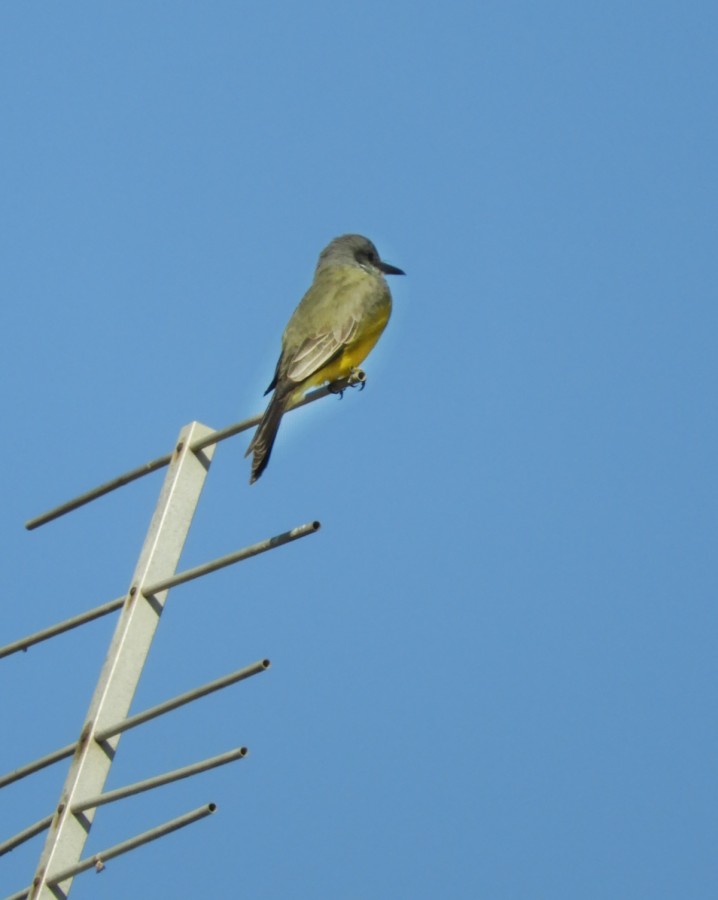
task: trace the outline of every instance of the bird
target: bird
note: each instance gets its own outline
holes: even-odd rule
[[[280,354],[273,378],[264,395],[274,392],[245,454],[253,454],[250,485],[261,476],[267,466],[283,414],[310,387],[328,383],[364,382],[364,373],[358,368],[374,346],[387,325],[392,310],[392,299],[385,275],[405,275],[404,271],[382,260],[373,242],[360,234],[345,234],[333,239],[320,253],[312,283],[293,313],[283,333]]]

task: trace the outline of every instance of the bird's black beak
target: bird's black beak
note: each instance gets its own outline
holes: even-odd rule
[[[378,267],[384,274],[397,275],[405,275],[406,273],[402,270],[394,266],[382,261],[378,262]]]

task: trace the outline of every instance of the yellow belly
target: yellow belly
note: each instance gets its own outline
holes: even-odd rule
[[[347,376],[364,361],[377,342],[387,324],[390,313],[390,307],[381,310],[381,314],[366,326],[353,342],[347,345],[342,354],[307,379],[301,386],[301,394],[309,388],[326,382],[331,383],[341,380]]]

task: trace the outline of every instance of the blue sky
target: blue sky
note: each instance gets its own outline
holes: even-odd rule
[[[182,425],[196,419],[217,429],[261,410],[286,320],[309,284],[319,250],[337,233],[364,232],[407,277],[392,279],[395,314],[367,364],[367,390],[321,401],[286,418],[266,475],[250,489],[245,435],[219,446],[180,565],[193,565],[307,521],[322,520],[319,534],[172,592],[133,705],[135,711],[266,656],[270,671],[123,737],[108,783],[113,788],[246,743],[247,760],[100,810],[85,851],[94,852],[212,799],[216,816],[75,879],[72,900],[142,896],[261,895],[266,898],[713,898],[718,888],[716,752],[716,330],[716,7],[706,2],[386,3],[5,3],[0,8],[2,376],[5,401],[2,479],[5,589],[1,644],[124,593],[162,482],[157,474],[30,534],[24,520],[171,448]],[[0,663],[5,739],[0,747],[2,773],[76,738],[115,623],[108,618]],[[53,810],[66,772],[61,764],[1,792],[2,839]],[[31,881],[43,841],[38,837],[0,861],[0,882],[9,894]]]

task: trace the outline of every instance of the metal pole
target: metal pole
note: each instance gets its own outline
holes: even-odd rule
[[[207,683],[124,719],[97,732],[95,737],[96,741],[102,741],[136,727],[200,698],[267,670],[270,666],[270,661],[266,659]]]
[[[95,733],[95,740],[101,742],[169,712],[200,698],[267,670],[270,665],[269,659],[264,659],[249,666],[207,683],[113,724]],[[0,788],[22,779],[50,765],[72,756],[77,746],[75,742],[56,750],[35,761],[19,768],[0,778]]]
[[[23,766],[0,778],[0,788],[22,779],[44,768],[62,760],[71,757],[74,753],[77,745],[76,742],[53,751],[41,758]]]
[[[46,830],[50,825],[52,821],[52,816],[48,816],[27,827],[9,839],[0,844],[0,856],[9,852],[28,840]]]
[[[210,815],[215,812],[217,806],[213,803],[209,803],[204,806],[178,817],[128,840],[109,848],[58,873],[58,878],[65,881],[90,868],[95,868],[99,873],[105,866],[105,862],[127,852],[195,822]],[[31,897],[32,885],[6,898],[6,900],[24,900]],[[51,887],[57,887],[59,882],[55,881]],[[55,899],[59,895],[54,894]]]
[[[49,887],[50,883],[67,896],[73,877],[64,873],[76,871],[95,811],[89,810],[79,819],[71,811],[86,798],[101,793],[119,740],[116,736],[101,744],[95,740],[96,732],[126,717],[166,599],[166,592],[159,592],[147,600],[143,592],[145,587],[169,577],[174,573],[192,520],[214,451],[214,444],[196,453],[192,451],[192,443],[211,434],[211,429],[196,422],[182,428],[140,556],[102,671],[100,675],[29,894],[30,900],[56,900],[58,893]]]
[[[77,813],[111,803],[192,776],[246,757],[248,751],[246,747],[240,747],[235,749],[195,763],[104,793],[92,798],[88,798],[78,807],[73,808],[73,812]]]
[[[26,530],[33,530],[129,483],[168,465],[173,457],[167,453],[133,469],[43,514],[28,520],[25,524]],[[210,432],[193,442],[192,448],[195,452],[232,437],[258,424],[261,418],[259,414],[219,430]],[[342,393],[346,388],[362,384],[365,377],[360,369],[357,374],[341,380],[332,385],[320,387],[300,399],[287,410],[292,411],[331,394]]]
[[[320,527],[320,521],[316,521],[303,525],[228,554],[224,556],[176,574],[156,584],[151,585],[144,589],[145,596],[150,596],[156,593],[185,583],[228,566],[260,554],[318,531]]]
[[[143,590],[146,597],[158,591],[171,588],[288,543],[315,532],[320,529],[320,523],[315,521],[269,538],[201,565],[177,574],[163,581],[161,585],[153,585]],[[26,651],[29,647],[87,623],[122,608],[126,598],[123,596],[8,644],[0,648],[0,659],[20,651]]]
[[[171,820],[132,838],[99,852],[90,858],[86,859],[59,873],[57,880],[53,882],[53,886],[58,885],[60,880],[64,881],[83,871],[94,867],[98,872],[103,870],[106,862],[136,848],[173,832],[210,815],[216,811],[216,804],[209,803],[197,809]]]
[[[96,797],[86,799],[80,807],[74,807],[72,813],[79,813],[90,808],[95,808],[195,775],[246,757],[248,753],[247,747],[240,747],[184,767],[177,769],[101,794]],[[52,821],[53,816],[47,816],[19,832],[11,838],[0,844],[0,857],[47,829]]]
[[[29,647],[87,623],[122,608],[126,598],[123,596],[80,614],[6,645],[0,648],[0,659],[20,651],[26,651]]]

